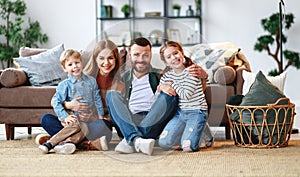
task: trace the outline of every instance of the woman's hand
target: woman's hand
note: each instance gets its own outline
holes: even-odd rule
[[[192,65],[187,68],[189,73],[193,76],[196,77],[203,79],[206,79],[208,76],[205,70],[202,70],[204,69],[200,66],[196,64],[194,64]]]
[[[76,98],[75,97],[72,101],[68,102],[65,102],[64,107],[65,105],[65,109],[73,110],[74,111],[78,112],[83,111],[87,111],[88,109],[88,103],[82,103],[78,100],[84,99],[81,96]]]
[[[158,91],[161,91],[169,95],[170,96],[176,96],[177,94],[175,90],[171,85],[172,85],[172,82],[166,82],[164,83],[159,85],[158,87]]]
[[[84,122],[88,122],[88,121],[97,119],[95,116],[93,111],[91,110],[87,111],[79,111],[79,115],[78,116],[80,121]]]

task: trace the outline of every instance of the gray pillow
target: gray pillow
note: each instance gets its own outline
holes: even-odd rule
[[[60,56],[61,54],[64,50],[64,46],[65,45],[61,44],[57,46],[42,53],[35,55],[27,57],[19,58],[14,58],[14,62],[16,62],[19,67],[24,70],[24,71],[27,75],[29,79],[30,84],[34,86],[43,86],[56,85],[61,81],[67,78],[67,73],[63,71],[63,70],[59,61]]]
[[[267,106],[267,104],[272,104],[276,102],[280,98],[285,98],[285,95],[265,77],[263,73],[259,71],[256,76],[254,83],[252,84],[248,93],[246,94],[241,103],[240,106]],[[269,140],[269,135],[268,131],[265,127],[258,127],[258,130],[254,129],[252,131],[255,136],[257,137],[262,128],[263,128],[262,134],[263,142],[264,144],[268,144]],[[274,110],[268,110],[266,117],[266,124],[271,125],[275,124],[275,114]],[[253,124],[253,121],[251,119],[251,114],[248,110],[244,109],[242,113],[243,123],[248,124]],[[263,124],[263,111],[258,109],[254,114],[255,124]],[[230,115],[230,119],[235,121],[240,122],[239,113],[236,111]],[[281,110],[278,117],[279,123],[282,123],[284,119],[284,115],[283,110]],[[273,135],[272,143],[276,142],[278,137],[278,133],[276,129]],[[285,121],[291,121],[291,115],[289,112]],[[275,127],[269,126],[269,132],[272,132]],[[287,104],[287,101],[282,101],[278,104]],[[282,136],[280,141],[283,141]],[[251,108],[252,111],[255,110]]]

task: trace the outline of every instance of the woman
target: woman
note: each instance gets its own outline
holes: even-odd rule
[[[92,149],[96,150],[98,139],[103,136],[106,136],[108,143],[111,139],[112,135],[112,127],[108,112],[106,106],[105,98],[107,90],[110,90],[114,82],[119,80],[119,76],[117,73],[121,65],[119,53],[117,46],[110,40],[100,40],[97,44],[93,51],[92,55],[90,59],[87,63],[84,69],[84,73],[92,76],[96,78],[98,86],[101,91],[101,96],[103,105],[105,109],[105,114],[104,119],[98,119],[92,122],[88,122],[88,127],[90,131],[86,136],[91,141],[82,142],[83,148]],[[54,135],[64,127],[61,124],[56,115],[48,114],[44,114],[41,119],[41,124],[42,126],[50,136]],[[65,102],[65,108],[68,109],[81,112],[79,119],[85,119],[87,115],[83,112],[88,109],[87,103],[81,103],[80,101],[83,97],[78,97],[69,102]],[[50,137],[37,137],[36,142],[41,144]]]

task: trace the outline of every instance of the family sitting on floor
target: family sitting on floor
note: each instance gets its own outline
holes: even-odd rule
[[[191,59],[185,56],[182,46],[176,42],[172,41],[165,42],[160,49],[160,56],[166,67],[163,71],[153,68],[150,64],[152,57],[152,46],[148,39],[142,37],[132,40],[128,50],[128,55],[132,68],[128,71],[120,73],[121,58],[117,46],[110,40],[99,41],[93,52],[89,61],[84,64],[78,51],[70,49],[65,51],[61,54],[60,61],[64,71],[68,73],[68,78],[58,84],[52,103],[56,115],[46,114],[41,118],[41,125],[50,136],[38,136],[39,149],[44,153],[48,153],[52,148],[56,153],[67,154],[73,154],[76,149],[95,150],[103,151],[108,150],[108,143],[112,138],[112,127],[115,127],[121,142],[115,147],[115,151],[121,153],[128,153],[141,152],[148,155],[152,154],[156,139],[159,146],[167,150],[172,149],[180,149],[185,152],[197,152],[204,133],[206,147],[212,146],[214,138],[207,123],[207,105],[204,94],[206,83],[207,73],[199,66],[193,63]]]

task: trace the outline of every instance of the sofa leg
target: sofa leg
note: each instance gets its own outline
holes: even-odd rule
[[[9,140],[14,140],[14,126],[10,124],[5,124],[6,134],[6,139]]]
[[[32,127],[30,126],[28,126],[28,134],[31,135],[32,133]]]

